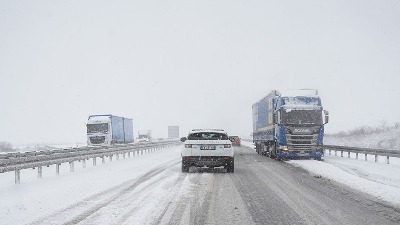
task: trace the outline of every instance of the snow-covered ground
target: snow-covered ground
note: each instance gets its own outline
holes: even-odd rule
[[[21,184],[14,185],[14,172],[0,174],[0,197],[1,201],[0,210],[1,224],[24,224],[39,220],[39,224],[51,224],[46,221],[47,216],[65,208],[71,210],[75,207],[79,210],[78,203],[101,205],[103,201],[114,200],[114,195],[118,195],[122,192],[133,185],[139,185],[134,191],[136,202],[131,205],[140,205],[141,201],[152,202],[145,207],[140,209],[141,217],[135,219],[135,223],[140,222],[147,223],[139,219],[151,218],[156,210],[161,210],[173,201],[175,195],[190,190],[190,182],[181,181],[181,185],[175,187],[181,174],[180,169],[180,146],[160,150],[144,155],[128,158],[121,158],[117,163],[115,157],[111,163],[108,159],[104,165],[97,159],[97,166],[93,166],[91,161],[86,161],[86,168],[82,168],[81,163],[75,162],[75,172],[69,172],[69,164],[62,164],[58,177],[53,166],[43,168],[43,179],[37,179],[37,169],[21,170]],[[360,191],[373,195],[400,207],[400,159],[390,158],[390,165],[385,162],[384,158],[380,158],[378,163],[374,163],[374,158],[370,157],[368,161],[364,161],[364,157],[360,157],[357,161],[352,154],[351,158],[344,157],[336,156],[332,151],[332,156],[326,153],[323,161],[309,160],[292,160],[286,162],[305,169],[315,176],[321,176],[327,179],[331,179]],[[153,190],[148,186],[155,182],[159,183],[157,190]],[[108,212],[114,212],[118,214],[121,209],[113,208],[107,208]],[[143,181],[143,176],[149,172],[153,175]],[[243,145],[253,147],[251,142],[242,141]],[[59,215],[63,218],[77,214]],[[98,218],[107,224],[107,218]],[[114,186],[122,191],[113,190]],[[161,202],[157,199],[168,199]],[[124,210],[129,214],[129,209]]]
[[[101,164],[101,160],[97,160],[97,167],[93,166],[91,161],[86,161],[86,168],[83,168],[79,163],[75,162],[75,172],[69,172],[69,163],[63,164],[60,168],[60,175],[56,176],[56,169],[52,166],[43,168],[43,179],[37,179],[37,169],[21,170],[21,182],[18,186],[14,184],[14,172],[0,174],[0,200],[1,198],[0,212],[1,224],[24,224],[29,223],[52,212],[66,208],[95,194],[104,192],[113,187],[134,181],[145,174],[149,171],[164,164],[178,164],[180,161],[180,146],[177,147],[171,147],[136,157],[121,159],[117,163],[115,157],[112,163],[107,159],[105,164]],[[165,171],[161,175],[169,178],[164,181],[169,185],[173,185],[181,174],[180,167],[176,166],[176,171]],[[145,218],[154,211],[155,207],[142,210],[143,218]],[[172,194],[165,191],[168,189],[158,189],[154,193],[161,195]],[[148,193],[137,193],[138,199],[150,194]],[[179,187],[179,192],[184,192],[186,187]],[[165,203],[155,202],[159,208],[161,204],[169,204]],[[144,181],[142,185],[147,185]],[[119,211],[122,209],[115,209]]]
[[[393,127],[386,130],[387,131],[379,132],[375,132],[367,134],[351,135],[326,135],[324,139],[324,144],[331,145],[340,145],[358,147],[374,148],[393,149],[400,149],[400,127]],[[371,129],[378,129],[376,128],[368,128]]]
[[[289,160],[287,162],[305,169],[316,176],[321,176],[335,181],[351,187],[362,192],[367,193],[394,204],[400,207],[400,158],[390,158],[390,164],[387,164],[384,157],[379,157],[378,162],[376,163],[373,156],[369,155],[366,162],[363,155],[360,155],[358,160],[356,159],[354,154],[351,154],[349,159],[345,153],[343,159],[339,152],[336,157],[335,154],[332,150],[331,155],[326,151],[323,161],[309,160]],[[244,141],[242,141],[242,144],[249,147],[254,148],[253,143]]]

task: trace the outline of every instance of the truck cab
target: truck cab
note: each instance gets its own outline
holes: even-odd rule
[[[292,92],[284,92],[284,94],[275,90],[259,101],[253,104],[253,141],[256,147],[257,153],[270,156],[272,158],[310,158],[321,159],[324,153],[323,150],[324,125],[328,123],[329,115],[327,111],[323,109],[321,101],[317,90],[304,89],[300,90],[292,90]]]
[[[112,143],[112,135],[111,122],[111,118],[108,116],[98,116],[94,117],[89,117],[87,124],[87,142],[88,146],[107,145],[111,145]]]
[[[300,96],[292,97],[282,96],[277,99],[276,108],[274,115],[276,127],[275,138],[277,142],[277,151],[276,153],[278,157],[313,157],[319,159],[323,156],[323,146],[324,126],[322,126],[328,122],[328,113],[322,107],[320,98],[317,96]]]

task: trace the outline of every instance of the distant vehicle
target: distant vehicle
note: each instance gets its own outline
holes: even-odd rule
[[[141,130],[143,131],[138,131],[138,138],[139,140],[143,140],[148,142],[152,142],[152,139],[151,130]]]
[[[87,126],[87,142],[88,146],[109,145],[116,143],[130,143],[134,141],[133,130],[133,124],[132,119],[116,116],[109,114],[104,115],[90,115],[88,119]]]
[[[328,112],[323,109],[320,98],[317,90],[310,90],[300,90],[285,94],[275,90],[271,92],[252,106],[253,116],[253,140],[258,154],[267,155],[273,158],[314,158],[320,160],[324,156],[323,148],[324,126],[328,122],[329,116]]]
[[[180,138],[183,143],[184,141],[184,146],[181,153],[182,157],[182,172],[189,172],[189,167],[193,166],[198,167],[202,167],[206,166],[210,168],[218,167],[222,167],[226,168],[228,173],[234,173],[234,150],[226,132],[220,129],[195,129],[190,131],[187,137]]]
[[[138,143],[145,143],[149,142],[147,138],[136,138],[135,142]]]
[[[232,143],[232,145],[241,146],[241,140],[239,136],[229,136],[229,139]]]

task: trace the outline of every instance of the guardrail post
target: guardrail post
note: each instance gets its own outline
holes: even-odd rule
[[[337,150],[335,150],[335,156],[337,156]]]
[[[375,162],[378,162],[378,155],[376,153],[375,158]]]
[[[365,161],[367,161],[367,154],[365,152]]]
[[[70,172],[74,172],[74,161],[70,162],[69,161],[70,167]]]
[[[343,149],[341,152],[341,157],[343,157]]]
[[[38,176],[37,176],[39,179],[42,178],[42,168],[40,165],[38,168]]]
[[[388,165],[389,163],[389,156],[388,155],[386,160]]]
[[[348,158],[350,158],[350,152],[348,152]]]
[[[18,169],[16,170],[15,171],[15,184],[20,184],[20,170]]]
[[[329,155],[331,155],[331,150],[329,148]]]
[[[123,159],[125,159],[125,152],[122,153]]]
[[[96,157],[95,157],[91,160],[93,160],[93,166],[96,166],[97,162],[96,161]]]
[[[128,152],[128,158],[130,158],[131,152]]]
[[[358,161],[358,151],[356,154],[356,158]]]
[[[112,159],[113,155],[109,155],[108,158],[109,156],[109,161],[112,162]]]
[[[56,165],[56,175],[59,175],[60,171],[60,165],[58,162]]]
[[[102,164],[105,164],[105,157],[104,156],[100,157],[102,158]]]
[[[83,159],[82,162],[82,168],[86,168],[86,159]]]
[[[116,156],[116,160],[119,160],[119,153],[117,153]]]

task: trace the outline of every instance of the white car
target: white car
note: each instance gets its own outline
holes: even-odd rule
[[[224,130],[218,129],[195,129],[188,133],[187,139],[186,137],[181,138],[181,141],[185,143],[181,153],[182,159],[182,172],[188,172],[190,166],[202,167],[206,166],[210,168],[217,167],[222,167],[226,168],[228,173],[234,173],[234,150],[227,134]]]

